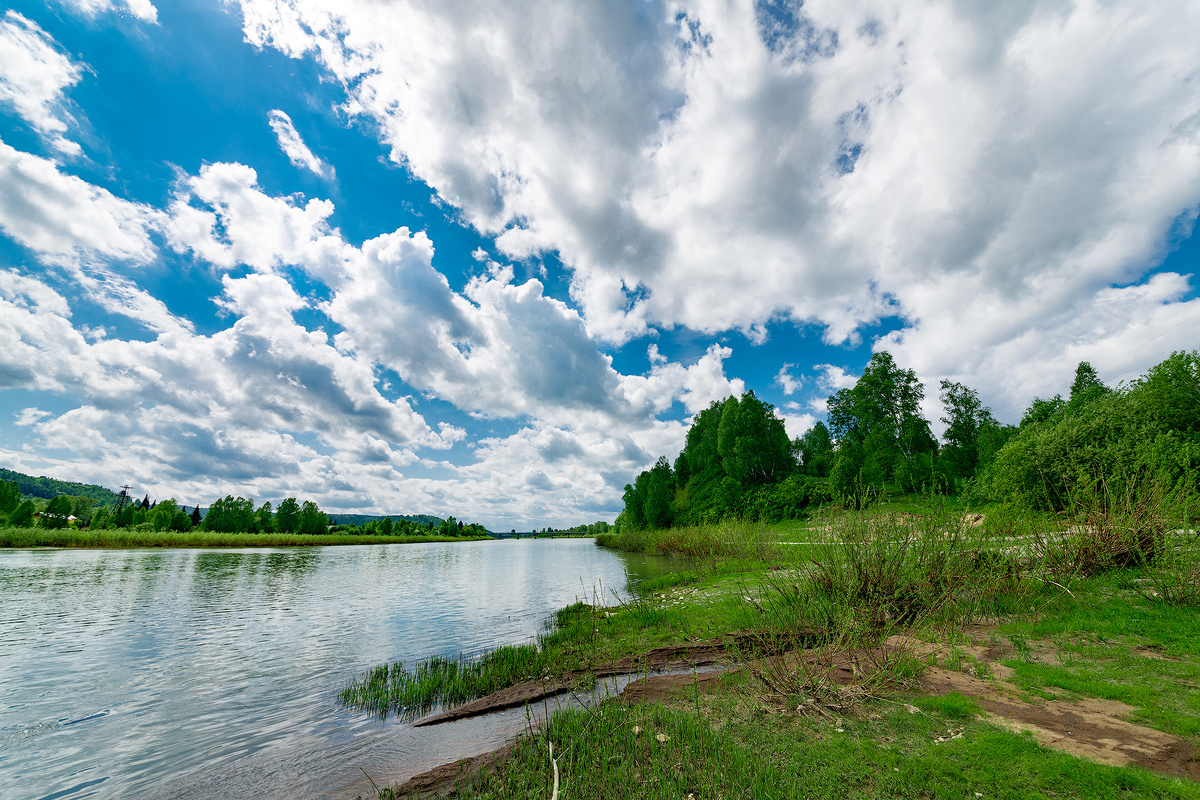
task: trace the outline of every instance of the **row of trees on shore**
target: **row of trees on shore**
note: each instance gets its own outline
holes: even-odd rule
[[[939,383],[945,429],[940,443],[919,411],[925,390],[912,369],[900,369],[888,352],[875,353],[857,383],[828,397],[828,424],[820,423],[791,442],[773,408],[750,393],[716,402],[695,417],[683,449],[673,464],[664,457],[626,486],[617,528],[640,529],[709,522],[732,516],[775,520],[799,516],[809,505],[832,502],[859,508],[883,491],[932,491],[961,495],[974,502],[1004,500],[1043,510],[1061,510],[1083,499],[1119,492],[1125,497],[1147,492],[1200,504],[1200,351],[1175,353],[1134,382],[1113,389],[1104,385],[1088,362],[1078,364],[1068,397],[1034,398],[1017,426],[1001,424],[972,388],[950,380]]]
[[[15,527],[65,528],[69,526],[97,529],[138,529],[187,532],[194,529],[221,533],[291,533],[305,535],[336,533],[389,536],[484,536],[488,533],[481,525],[465,523],[454,518],[419,521],[403,518],[383,517],[360,524],[339,524],[313,502],[287,498],[275,509],[270,501],[256,507],[251,499],[230,495],[214,501],[204,514],[197,505],[190,512],[173,498],[152,502],[149,497],[114,507],[97,503],[93,496],[59,494],[46,501],[24,497],[17,481],[0,481],[0,523]]]

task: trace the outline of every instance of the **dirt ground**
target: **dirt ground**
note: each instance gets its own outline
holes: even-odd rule
[[[1006,649],[994,646],[969,645],[956,648],[972,658],[960,670],[929,666],[919,681],[921,688],[932,696],[956,692],[972,699],[985,711],[989,722],[1014,731],[1028,731],[1044,746],[1096,762],[1116,766],[1137,765],[1165,774],[1200,781],[1200,747],[1189,741],[1127,720],[1136,708],[1116,701],[1087,698],[1076,701],[1032,697],[1005,679],[1011,676],[1012,670],[997,662],[1008,655]],[[940,663],[949,663],[948,653],[939,645],[906,641],[889,641],[894,646],[906,646],[921,656],[935,655]],[[1162,657],[1152,651],[1145,651],[1147,657]],[[991,679],[978,678],[980,669]]]

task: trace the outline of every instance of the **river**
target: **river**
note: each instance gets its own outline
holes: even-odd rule
[[[479,723],[414,730],[407,723],[340,709],[335,695],[348,679],[379,662],[482,653],[500,644],[529,641],[553,611],[576,600],[613,603],[633,580],[662,571],[661,562],[599,548],[588,538],[306,548],[222,550],[0,550],[0,796],[9,800],[56,800],[60,798],[343,798],[370,788],[363,771],[381,784],[490,747],[498,729]],[[519,729],[524,713],[510,716],[502,733]]]

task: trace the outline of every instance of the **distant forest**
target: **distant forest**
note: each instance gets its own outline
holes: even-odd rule
[[[1068,397],[1033,398],[1018,425],[1001,425],[972,388],[950,380],[940,382],[940,398],[945,409],[943,441],[937,441],[919,410],[925,392],[914,371],[898,368],[889,352],[875,353],[857,383],[828,397],[828,424],[819,422],[801,437],[790,441],[773,407],[750,393],[715,402],[695,417],[683,450],[672,464],[665,456],[624,488],[624,507],[617,521],[617,529],[646,529],[716,521],[728,517],[775,520],[801,516],[812,506],[830,502],[860,509],[885,492],[927,492],[955,494],[972,503],[1008,502],[1039,510],[1060,511],[1082,505],[1143,498],[1183,503],[1193,518],[1200,516],[1200,351],[1177,352],[1132,383],[1108,388],[1087,361],[1078,364]]]
[[[215,501],[207,508],[181,506],[175,498],[154,501],[147,494],[141,500],[103,487],[28,475],[0,467],[0,523],[16,527],[85,527],[115,529],[140,529],[188,531],[194,529],[228,533],[293,533],[310,534],[341,533],[385,535],[483,536],[489,534],[482,525],[462,522],[452,516],[447,519],[425,514],[380,516],[342,513],[333,518],[313,502],[287,498],[275,509],[270,501],[256,507],[252,501],[242,497],[227,496]]]

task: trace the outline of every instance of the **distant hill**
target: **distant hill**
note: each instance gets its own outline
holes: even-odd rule
[[[17,483],[20,492],[24,495],[50,499],[58,495],[83,496],[92,498],[97,504],[111,506],[116,504],[118,495],[109,489],[101,486],[60,480],[44,476],[35,477],[0,467],[0,481],[8,481]]]
[[[432,524],[437,525],[445,520],[435,516],[423,514],[411,515],[372,515],[341,513],[327,511],[328,516],[339,524],[349,524],[360,525],[389,516],[393,521],[406,520],[424,525]]]

